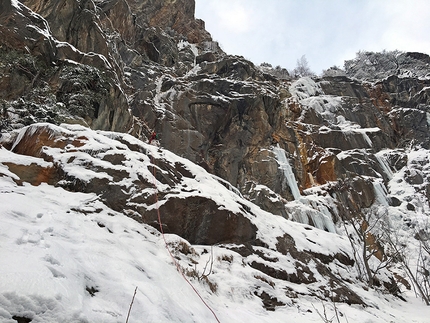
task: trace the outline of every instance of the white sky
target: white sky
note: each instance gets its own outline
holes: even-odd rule
[[[305,55],[312,70],[317,73],[334,65],[342,67],[344,60],[355,58],[355,53],[361,50],[377,51],[388,50],[417,51],[430,54],[430,0],[196,0],[196,17],[206,21],[206,29],[228,54],[241,55],[257,64],[268,62],[274,66],[279,65],[292,70],[301,56]]]

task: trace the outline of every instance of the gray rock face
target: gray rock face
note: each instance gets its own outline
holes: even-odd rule
[[[56,38],[50,34],[51,27],[43,17],[36,14],[18,2],[16,6],[11,5],[6,7],[1,17],[3,27],[0,31],[2,47],[1,52],[3,63],[0,68],[5,76],[5,80],[0,87],[0,93],[8,101],[3,103],[6,123],[19,121],[24,124],[29,124],[36,121],[44,121],[55,122],[71,121],[85,124],[97,129],[124,131],[129,131],[132,126],[132,117],[129,112],[128,102],[119,84],[116,74],[105,57],[108,57],[107,42],[100,33],[88,34],[88,39],[82,41],[91,44],[91,48],[87,46],[88,52],[80,52],[69,43],[62,43]],[[81,6],[73,7],[74,2],[44,2],[52,15],[57,14],[61,17],[62,11],[58,8],[69,9],[73,13],[74,9],[84,10]],[[89,22],[80,16],[80,23],[84,26]],[[25,97],[25,104],[17,104],[18,99]],[[62,28],[55,28],[61,34]],[[98,30],[95,25],[92,30]],[[102,46],[106,50],[99,50]],[[11,115],[7,119],[8,111]]]
[[[288,84],[264,73],[243,58],[226,56],[215,46],[210,45],[211,39],[200,22],[194,19],[194,1],[151,1],[142,2],[108,1],[41,1],[26,0],[24,4],[41,15],[39,22],[54,35],[45,41],[53,51],[47,65],[60,61],[62,65],[70,59],[92,66],[73,69],[66,66],[55,70],[45,78],[52,87],[58,105],[64,104],[69,113],[94,128],[124,130],[131,128],[130,108],[141,128],[142,135],[148,135],[151,129],[156,129],[163,146],[201,165],[246,193],[247,183],[262,183],[287,200],[293,198],[290,189],[282,183],[285,179],[275,169],[278,164],[273,153],[263,152],[262,147],[270,151],[276,143],[286,151],[287,158],[298,156],[291,162],[300,191],[309,187],[315,182],[322,184],[336,179],[346,170],[360,175],[375,174],[372,167],[350,164],[352,156],[341,160],[336,159],[336,152],[369,149],[374,153],[383,149],[401,147],[414,139],[427,146],[428,126],[426,116],[427,97],[425,80],[399,78],[394,76],[373,85],[364,84],[346,77],[328,77],[311,82],[305,81],[296,82],[290,90]],[[346,132],[338,118],[363,130]],[[22,75],[12,77],[14,86],[23,79]],[[18,97],[25,92],[22,87],[12,98]],[[25,83],[34,84],[37,79],[30,80],[30,73]],[[65,42],[70,45],[58,46],[57,41]],[[10,5],[4,12],[16,10]],[[307,84],[315,88],[307,93]],[[358,159],[367,159],[368,151]],[[420,59],[411,54],[408,59]],[[43,57],[49,57],[45,49]],[[71,45],[81,52],[74,51]]]
[[[30,59],[44,60],[51,70],[43,76],[38,68],[27,72],[10,70],[10,82],[3,86],[3,93],[9,93],[9,100],[18,98],[39,82],[47,82],[56,98],[49,101],[48,113],[37,110],[28,115],[24,125],[39,120],[62,121],[79,117],[77,121],[97,129],[130,130],[132,120],[131,111],[136,121],[135,132],[147,137],[152,128],[156,130],[164,147],[200,165],[238,188],[268,210],[283,214],[282,207],[269,204],[262,193],[273,191],[281,199],[292,200],[294,195],[281,170],[273,149],[277,144],[284,151],[300,191],[348,176],[376,176],[382,169],[371,155],[383,149],[402,148],[413,140],[428,147],[428,128],[426,107],[428,103],[427,81],[393,76],[373,84],[363,84],[346,76],[328,77],[314,80],[304,79],[288,84],[264,73],[250,62],[240,57],[226,56],[211,40],[202,23],[194,19],[194,1],[148,1],[144,3],[132,1],[41,1],[26,0],[24,4],[42,16],[20,15],[20,25],[38,24],[51,37],[40,36],[40,46],[32,42],[34,56]],[[30,35],[23,34],[8,43],[7,48],[22,49]],[[2,17],[16,13],[19,9],[7,4]],[[254,192],[250,183],[264,184],[268,190]],[[16,103],[6,103],[6,110],[20,111]],[[85,65],[78,67],[68,66],[70,59]],[[347,157],[338,159],[337,154],[348,151],[352,152]],[[408,60],[425,58],[410,54]],[[66,113],[57,112],[65,108]]]

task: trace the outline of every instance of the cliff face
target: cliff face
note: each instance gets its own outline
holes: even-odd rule
[[[69,190],[96,194],[109,208],[156,227],[157,216],[151,203],[155,197],[154,184],[125,166],[131,154],[146,164],[145,173],[155,168],[162,202],[160,207],[168,230],[196,244],[234,243],[226,248],[238,253],[246,265],[271,278],[285,282],[314,284],[312,296],[324,298],[331,294],[318,288],[318,275],[331,284],[336,299],[350,303],[366,303],[343,280],[356,278],[332,275],[327,268],[345,266],[356,272],[359,281],[367,281],[371,287],[380,286],[397,295],[401,289],[397,285],[407,276],[399,261],[394,263],[388,247],[390,238],[380,233],[389,230],[402,230],[404,248],[413,250],[420,241],[418,233],[427,234],[428,227],[421,225],[430,208],[429,130],[430,80],[427,54],[397,52],[394,65],[360,65],[363,58],[348,62],[346,71],[331,76],[282,80],[241,57],[226,55],[204,28],[204,23],[194,18],[194,0],[165,0],[45,1],[0,2],[0,100],[2,107],[2,145],[12,153],[42,159],[44,163],[29,165],[3,161],[17,183],[57,185]],[[298,248],[287,226],[273,236],[275,245],[263,236],[267,233],[258,220],[262,213],[332,233],[352,247],[327,253],[314,249]],[[123,151],[102,147],[80,148],[91,140],[79,126],[58,128],[44,124],[24,127],[38,122],[79,124],[93,129],[128,133],[145,142],[155,129],[163,152],[173,153],[188,160],[176,163],[155,150],[113,134],[105,136],[124,145]],[[187,163],[200,166],[235,196],[235,207],[230,209],[211,194],[175,194],[194,191],[197,176]],[[68,170],[68,164],[108,175],[84,180]],[[272,258],[283,259],[290,254],[297,262],[296,271],[286,272]],[[255,292],[270,308],[279,301],[266,290]],[[60,149],[63,156],[71,154],[68,160],[45,152],[50,149]],[[82,159],[71,157],[73,152],[87,154]],[[122,178],[133,178],[132,184],[124,185]],[[308,266],[311,262],[318,264],[315,273]],[[363,249],[364,259],[355,251]]]

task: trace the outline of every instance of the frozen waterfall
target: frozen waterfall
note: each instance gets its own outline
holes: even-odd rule
[[[279,144],[272,149],[281,170],[295,200],[285,204],[285,208],[290,217],[290,219],[297,222],[314,226],[319,229],[331,232],[336,232],[332,218],[332,214],[324,202],[314,198],[310,199],[301,195],[297,184],[293,170],[289,162],[284,149],[280,148]]]
[[[292,220],[301,223],[311,225],[319,229],[335,233],[336,231],[335,226],[333,222],[332,215],[329,209],[325,204],[323,200],[315,199],[315,197],[311,198],[304,196],[298,201],[294,201],[290,202],[285,205],[287,212],[291,217]]]
[[[280,168],[281,169],[288,184],[290,188],[292,194],[295,200],[299,200],[301,195],[295,178],[295,177],[294,173],[290,164],[286,156],[285,150],[279,147],[278,143],[277,146],[273,148],[273,150]]]
[[[381,166],[382,169],[389,179],[392,179],[393,177],[393,173],[391,169],[388,161],[385,155],[385,151],[381,151],[377,153],[376,152],[375,157]]]
[[[388,193],[386,188],[382,180],[377,180],[373,182],[374,189],[376,201],[380,204],[384,206],[389,206],[387,198]]]

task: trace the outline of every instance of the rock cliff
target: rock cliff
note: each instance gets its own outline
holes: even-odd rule
[[[430,85],[429,55],[417,53],[360,53],[355,60],[345,62],[345,71],[297,79],[277,77],[243,58],[225,54],[206,30],[203,22],[194,18],[194,0],[90,0],[4,1],[0,3],[0,89],[2,145],[10,154],[30,156],[41,161],[30,165],[2,159],[0,163],[9,170],[1,176],[11,176],[18,185],[47,183],[75,192],[94,193],[109,208],[157,228],[157,213],[153,203],[157,188],[166,232],[177,234],[193,244],[221,244],[243,257],[243,263],[288,291],[289,296],[300,294],[298,284],[309,284],[312,296],[354,304],[366,304],[362,296],[344,280],[364,282],[372,288],[380,288],[398,296],[410,278],[405,267],[407,250],[415,250],[428,232],[426,222],[430,209],[429,127]],[[321,248],[301,247],[286,223],[269,239],[261,223],[265,216],[282,218],[282,223],[299,222],[308,230],[334,235],[342,247],[332,252],[323,252]],[[285,299],[277,299],[269,289],[253,291],[269,310],[286,304]],[[402,258],[392,245],[393,236],[383,235],[388,230],[401,230]],[[157,131],[160,149],[144,144],[153,130]],[[214,188],[212,193],[199,191],[198,182],[209,178]],[[289,256],[295,261],[295,270],[286,270],[279,266]],[[82,178],[70,171],[71,164],[93,175]],[[128,163],[133,157],[145,165],[139,174]],[[342,267],[354,272],[356,277],[342,275]],[[332,287],[330,291],[321,287],[326,283]],[[233,208],[225,200],[235,200]],[[152,172],[157,183],[150,182]],[[94,134],[82,126],[98,131]],[[88,145],[94,140],[101,144]]]

